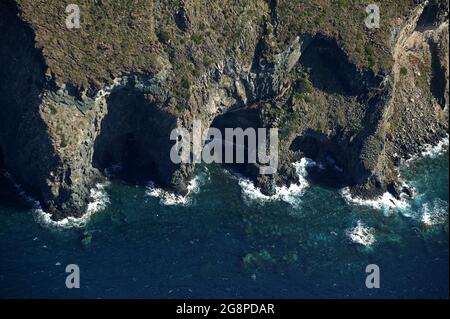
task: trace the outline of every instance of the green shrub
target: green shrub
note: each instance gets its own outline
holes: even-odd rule
[[[371,46],[366,46],[365,51],[367,60],[369,67],[373,68],[375,66],[376,62],[375,52],[373,47]]]
[[[406,76],[408,72],[409,71],[405,68],[407,67],[403,67],[400,69],[400,73],[402,76]]]
[[[187,89],[185,90],[189,90],[191,85],[190,81],[186,76],[183,76],[182,80],[181,78],[181,84],[182,88]]]
[[[51,104],[49,105],[50,113],[53,115],[57,114],[57,110],[54,105]]]

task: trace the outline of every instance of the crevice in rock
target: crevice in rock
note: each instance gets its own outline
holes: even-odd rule
[[[145,94],[132,89],[125,88],[113,92],[107,100],[108,114],[102,119],[100,133],[94,143],[93,166],[101,170],[119,168],[115,174],[119,178],[132,183],[141,183],[153,180],[163,187],[171,187],[171,178],[178,166],[172,163],[170,159],[170,150],[175,141],[170,141],[170,131],[176,127],[176,117],[158,108],[158,104],[148,100]]]
[[[430,89],[432,94],[435,98],[442,109],[446,108],[445,107],[445,93],[446,83],[445,74],[445,70],[439,59],[439,51],[436,43],[432,41],[429,41],[430,50],[431,56],[431,62],[432,72],[431,85]]]
[[[175,15],[175,21],[177,26],[181,31],[186,32],[189,30],[191,22],[186,9],[184,3],[182,3],[178,11]]]
[[[275,37],[278,37],[278,11],[277,13],[278,0],[269,0],[270,13],[272,26],[273,26],[273,33]]]

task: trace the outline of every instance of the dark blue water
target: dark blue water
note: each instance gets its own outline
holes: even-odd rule
[[[265,202],[244,197],[238,180],[216,166],[198,168],[203,178],[199,192],[191,196],[191,204],[184,206],[162,205],[159,198],[148,196],[145,188],[114,182],[105,188],[110,202],[106,208],[94,214],[84,228],[61,229],[37,222],[35,213],[0,207],[0,297],[78,297],[101,298],[129,297],[144,298],[264,297],[279,298],[377,297],[418,298],[448,297],[448,189],[449,181],[447,152],[438,157],[415,160],[403,168],[402,173],[406,180],[417,189],[416,199],[406,202],[408,208],[376,208],[348,203],[339,190],[326,188],[310,183],[303,194],[294,196],[294,205],[285,201]],[[65,287],[66,264],[78,264],[81,272],[81,288],[69,289]],[[351,240],[348,234],[359,222],[373,235],[374,243],[366,246]],[[365,285],[367,264],[377,264],[380,268],[380,289],[368,289]]]

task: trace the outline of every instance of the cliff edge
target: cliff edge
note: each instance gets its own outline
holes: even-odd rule
[[[0,6],[0,169],[5,170],[56,219],[82,215],[86,210],[90,189],[98,182],[106,179],[108,168],[121,167],[118,177],[136,183],[152,179],[162,187],[184,194],[194,169],[194,164],[175,164],[170,161],[170,131],[179,125],[191,129],[194,119],[201,119],[203,127],[278,127],[280,136],[280,167],[275,175],[259,175],[255,163],[238,167],[268,195],[278,186],[297,182],[292,162],[306,156],[320,162],[331,162],[340,167],[339,182],[350,187],[353,193],[365,197],[375,196],[387,190],[397,196],[403,191],[397,168],[401,161],[420,151],[425,144],[435,143],[448,134],[449,65],[448,1],[387,0],[380,3],[380,26],[369,29],[364,22],[368,15],[365,1],[323,1],[283,0],[203,1],[193,0],[161,1],[143,0],[97,1],[79,0],[80,28],[67,29],[66,22],[68,1],[46,0],[2,0]]]

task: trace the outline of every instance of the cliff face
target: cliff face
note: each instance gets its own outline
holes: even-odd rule
[[[193,165],[175,165],[170,160],[170,131],[177,126],[191,128],[194,118],[201,119],[204,127],[278,127],[280,134],[280,167],[275,175],[259,175],[256,165],[248,164],[237,167],[267,193],[271,193],[275,185],[287,184],[297,181],[291,162],[305,155],[320,161],[334,160],[343,170],[340,180],[362,196],[372,196],[388,189],[395,193],[399,192],[397,168],[400,159],[420,150],[422,144],[434,142],[448,133],[448,2],[385,1],[380,11],[385,12],[379,29],[367,29],[364,24],[366,5],[357,1],[342,2],[318,1],[314,7],[307,1],[202,1],[80,1],[81,29],[68,30],[64,24],[66,3],[61,1],[2,0],[0,11],[0,164],[57,219],[70,215],[78,216],[84,213],[90,189],[96,182],[105,178],[105,169],[120,166],[119,177],[134,182],[152,179],[162,186],[183,193],[193,172]]]

